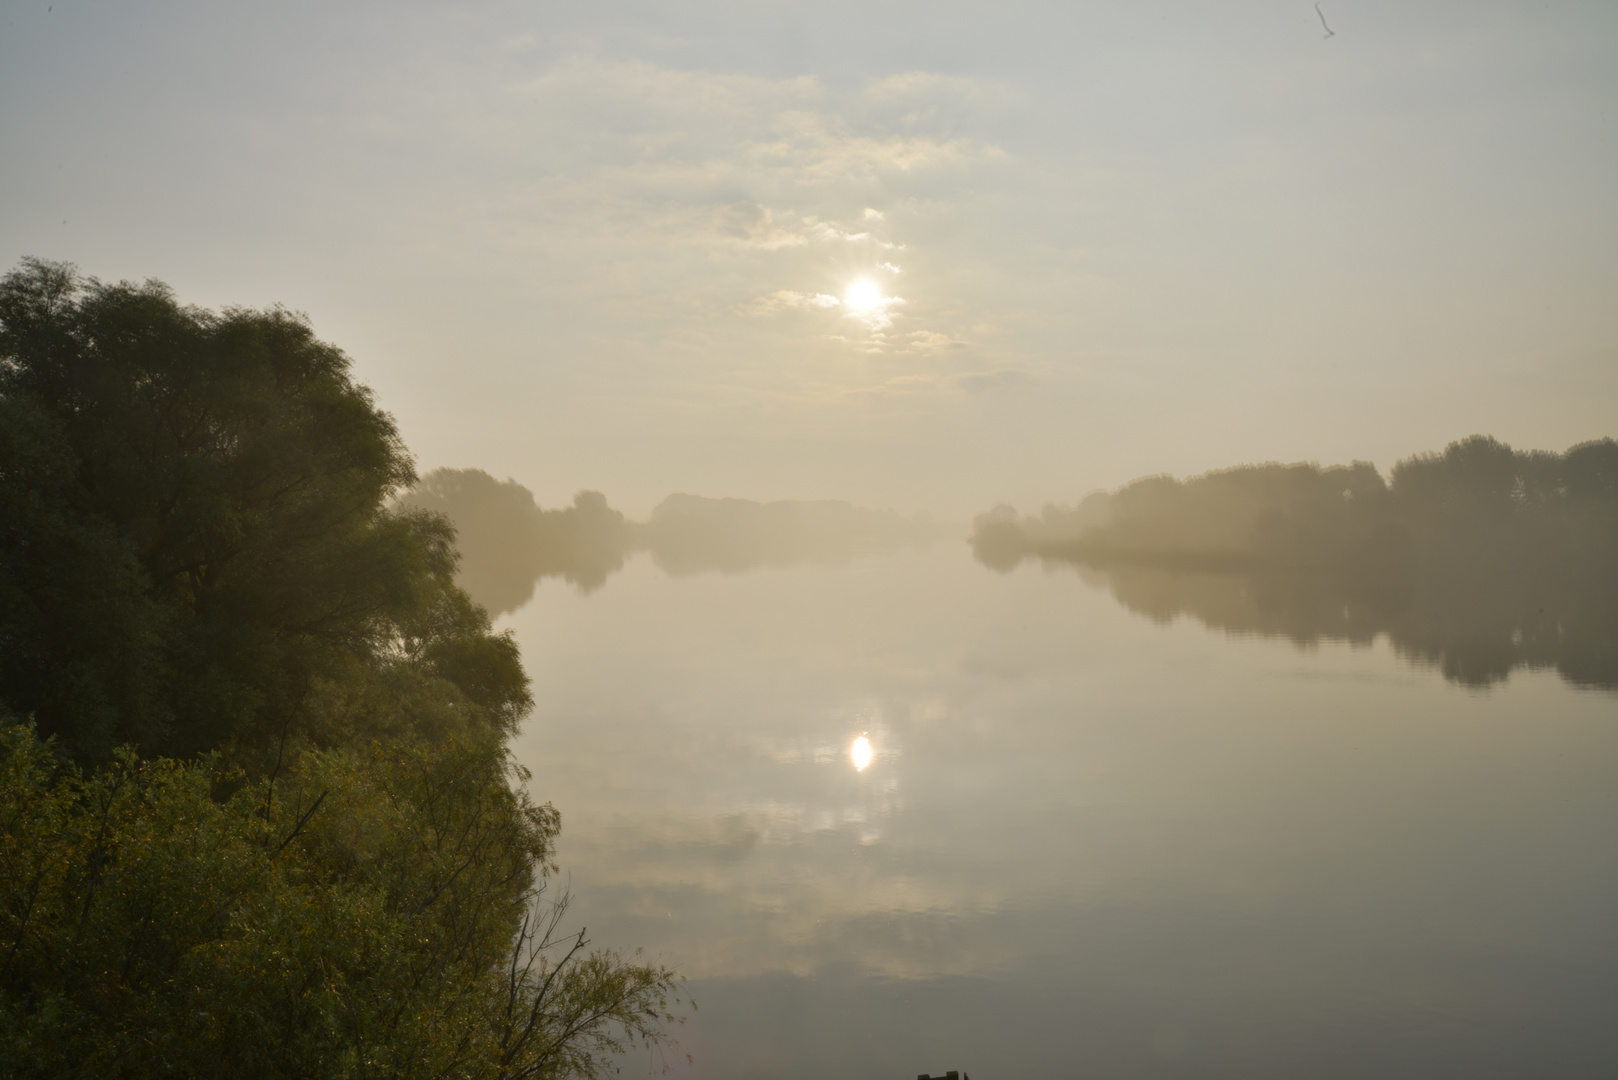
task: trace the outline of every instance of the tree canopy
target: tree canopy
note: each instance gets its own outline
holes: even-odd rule
[[[629,521],[597,491],[579,491],[569,507],[542,510],[528,490],[514,480],[499,481],[482,470],[437,468],[397,499],[398,504],[443,514],[455,524],[460,548],[468,558],[455,579],[475,598],[497,614],[518,609],[529,601],[540,578],[558,576],[585,592],[598,588],[636,552],[647,551],[660,568],[674,576],[708,572],[736,573],[762,566],[784,566],[802,562],[830,563],[955,536],[954,528],[923,516],[907,518],[891,510],[870,510],[835,501],[759,501],[674,494],[657,504],[646,522]]]
[[[1280,634],[1305,644],[1326,636],[1366,642],[1385,632],[1398,652],[1469,685],[1489,685],[1519,666],[1553,667],[1577,685],[1618,687],[1618,442],[1601,438],[1560,452],[1518,451],[1488,436],[1474,436],[1396,463],[1387,481],[1368,463],[1326,468],[1310,464],[1240,466],[1185,480],[1151,476],[1069,507],[1050,506],[1037,518],[1002,507],[976,519],[973,545],[980,561],[1007,570],[1028,556],[1083,566],[1099,574],[1127,607],[1165,622],[1183,611],[1230,632]]]
[[[1610,438],[1581,443],[1562,453],[1517,450],[1481,434],[1454,442],[1440,453],[1422,454],[1395,463],[1387,481],[1368,463],[1323,468],[1312,463],[1243,465],[1180,481],[1168,476],[1145,477],[1112,492],[1092,494],[1075,507],[1047,506],[1039,517],[1018,518],[1012,507],[998,507],[974,521],[974,546],[990,565],[1014,565],[1024,554],[1216,567],[1339,568],[1463,562],[1491,568],[1530,560],[1556,562],[1570,557],[1610,559],[1618,539],[1618,443]]]
[[[290,311],[184,307],[161,282],[105,284],[62,264],[30,260],[0,280],[0,1056],[7,1076],[118,1075],[344,1077],[551,1077],[600,1075],[623,1044],[661,1038],[676,985],[674,973],[559,934],[566,898],[546,895],[560,816],[531,801],[505,743],[532,703],[517,646],[456,583],[455,529],[441,513],[391,502],[416,476],[393,421],[352,378],[350,361]]]
[[[584,950],[585,941],[557,933],[561,912],[533,871],[550,860],[559,817],[513,788],[484,782],[503,763],[489,745],[325,751],[310,756],[273,803],[218,759],[139,761],[126,751],[89,778],[58,770],[53,755],[22,725],[0,728],[0,910],[0,1052],[7,1076],[473,1077],[518,1078],[602,1075],[626,1042],[653,1037],[668,1023],[676,980],[664,969]]]
[[[388,497],[415,481],[414,469],[392,420],[352,378],[345,354],[316,338],[304,319],[282,309],[211,312],[183,306],[158,282],[104,284],[61,265],[32,260],[0,281],[0,670],[0,695],[85,762],[104,760],[115,745],[132,741],[145,752],[188,756],[223,746],[264,750],[291,734],[324,744],[397,724],[389,691],[405,658],[415,679],[436,679],[442,706],[433,722],[476,726],[505,731],[529,703],[516,649],[454,586],[453,530],[441,515],[387,508]]]

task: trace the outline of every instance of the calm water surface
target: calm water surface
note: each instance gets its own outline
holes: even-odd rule
[[[961,544],[825,566],[672,577],[641,558],[589,596],[550,580],[512,617],[539,703],[516,747],[539,795],[563,811],[560,859],[577,899],[572,913],[599,945],[636,946],[687,975],[700,1009],[680,1032],[682,1056],[631,1058],[626,1076],[664,1066],[695,1077],[908,1078],[957,1068],[976,1077],[1614,1077],[1618,1057],[1618,696],[1521,669],[1491,690],[1467,689],[1397,657],[1382,638],[1369,647],[1231,636],[1183,618],[1164,626],[1132,614],[1071,570],[990,573]],[[851,749],[864,734],[874,758],[858,771]]]

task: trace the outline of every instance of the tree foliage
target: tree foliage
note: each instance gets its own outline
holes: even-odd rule
[[[0,910],[0,1050],[9,1076],[520,1077],[598,1076],[627,1040],[654,1038],[669,1021],[677,983],[668,970],[585,949],[582,937],[557,938],[561,906],[542,894],[559,818],[512,787],[484,782],[504,759],[488,745],[454,743],[432,749],[346,749],[316,753],[269,798],[214,756],[191,763],[139,760],[126,750],[90,777],[58,769],[54,754],[24,724],[0,729],[0,872],[8,883]]]
[[[1165,476],[1146,477],[1110,493],[1096,493],[1075,507],[1048,506],[1039,517],[1019,518],[1010,507],[999,507],[975,520],[974,547],[990,565],[1011,566],[1026,554],[1228,568],[1386,568],[1462,562],[1481,567],[1576,558],[1609,558],[1618,547],[1618,443],[1609,438],[1580,444],[1561,454],[1541,451],[1521,452],[1484,435],[1451,443],[1442,453],[1419,455],[1396,463],[1387,482],[1369,463],[1323,468],[1314,464],[1238,466],[1181,481]]]
[[[1100,574],[1125,606],[1164,622],[1183,612],[1230,632],[1278,634],[1306,644],[1324,637],[1366,642],[1385,633],[1397,651],[1467,685],[1485,686],[1507,677],[1515,667],[1553,668],[1578,685],[1618,688],[1618,441],[1605,439],[1582,443],[1562,453],[1518,451],[1488,436],[1475,436],[1395,464],[1387,481],[1367,463],[1325,469],[1311,464],[1241,466],[1186,480],[1154,476],[1086,499],[1076,507],[1047,507],[1041,516],[1020,518],[1007,506],[978,517],[972,544],[980,561],[1007,570],[1028,556],[1076,564]]]
[[[565,900],[545,895],[559,816],[530,800],[505,743],[532,703],[517,646],[456,583],[455,531],[446,516],[390,502],[416,475],[393,422],[351,378],[349,360],[289,311],[184,308],[161,283],[106,285],[59,264],[30,260],[0,280],[0,1058],[7,1076],[559,1077],[599,1075],[625,1043],[660,1039],[674,1003],[672,972],[558,936]]]
[[[346,356],[316,339],[304,320],[282,309],[211,312],[181,306],[161,283],[111,285],[81,278],[68,267],[33,260],[0,280],[0,540],[0,695],[84,762],[104,760],[114,745],[132,741],[145,752],[189,756],[225,745],[268,753],[290,734],[324,745],[393,725],[397,707],[356,714],[356,695],[386,703],[403,659],[415,677],[438,679],[437,696],[462,711],[456,724],[505,731],[530,703],[513,640],[491,632],[486,618],[454,586],[453,530],[441,515],[387,509],[387,499],[416,478],[393,422],[351,378]],[[340,703],[322,703],[321,690],[342,686]],[[69,658],[77,677],[63,679]]]

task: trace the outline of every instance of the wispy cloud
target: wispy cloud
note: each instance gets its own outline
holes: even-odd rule
[[[949,334],[930,330],[918,330],[907,333],[905,345],[910,349],[923,352],[940,353],[967,349],[967,344]]]
[[[765,316],[794,311],[810,311],[839,307],[842,302],[838,297],[827,294],[811,294],[788,290],[779,290],[757,297],[742,307],[742,311],[748,315]]]
[[[915,130],[897,130],[863,116],[867,99],[893,96],[877,89],[852,93],[831,90],[812,77],[777,80],[751,76],[668,69],[642,61],[612,62],[577,56],[556,64],[541,75],[512,83],[507,94],[517,113],[543,114],[541,125],[565,145],[548,149],[588,149],[592,174],[615,184],[687,198],[729,186],[734,190],[755,185],[809,197],[802,203],[827,203],[831,187],[842,189],[840,200],[889,176],[971,165],[1003,157],[1001,149],[966,137],[946,137]],[[884,211],[863,201],[846,212],[879,221]]]
[[[802,246],[808,243],[807,237],[800,232],[777,225],[772,211],[755,203],[743,201],[719,207],[715,215],[717,232],[744,247],[766,250]]]
[[[863,351],[886,349],[901,313],[961,308],[960,298],[940,295],[926,274],[927,254],[912,247],[918,206],[929,223],[946,212],[939,195],[971,184],[982,169],[1003,169],[1008,159],[1000,147],[930,119],[935,109],[1004,98],[989,84],[912,73],[854,88],[831,87],[810,76],[784,79],[670,68],[646,61],[577,56],[537,61],[525,43],[515,42],[501,53],[502,91],[469,104],[466,84],[411,87],[404,111],[419,110],[422,124],[437,129],[444,156],[473,163],[482,181],[459,189],[459,203],[423,199],[415,206],[395,206],[397,221],[419,220],[421,228],[405,233],[415,247],[451,250],[448,238],[434,239],[450,223],[459,242],[523,266],[549,266],[548,295],[568,297],[573,320],[614,336],[634,326],[712,336],[726,318],[821,312],[828,318],[817,340]],[[901,273],[892,253],[906,251],[906,294],[852,307],[839,301],[854,281]],[[378,126],[372,137],[392,140],[394,127]]]
[[[891,377],[880,383],[852,388],[840,391],[839,396],[845,398],[872,398],[902,396],[909,396],[932,392],[938,389],[942,382],[939,376],[928,373],[916,373]]]
[[[970,394],[978,395],[1008,390],[1021,386],[1028,381],[1028,374],[1012,368],[994,371],[971,373],[959,376],[955,382],[960,388]]]

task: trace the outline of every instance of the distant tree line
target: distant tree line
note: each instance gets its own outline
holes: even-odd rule
[[[674,494],[657,505],[646,522],[629,521],[597,491],[579,492],[569,508],[541,509],[528,489],[513,480],[499,481],[481,469],[438,469],[429,473],[398,500],[399,506],[432,511],[454,522],[465,559],[457,581],[491,612],[513,611],[528,602],[539,579],[557,576],[587,592],[599,587],[634,554],[645,550],[659,567],[674,576],[711,571],[736,573],[762,566],[842,562],[860,555],[930,542],[954,531],[925,517],[906,517],[893,511],[858,508],[841,501],[759,501]]]
[[[399,507],[429,511],[455,524],[464,558],[457,581],[488,610],[499,614],[515,610],[528,602],[540,578],[559,577],[587,592],[601,586],[611,573],[621,568],[631,548],[631,527],[622,513],[609,507],[604,496],[591,490],[578,493],[569,508],[541,509],[528,489],[513,480],[499,481],[482,470],[440,468],[425,475],[398,498]]]
[[[655,1039],[672,1016],[673,973],[560,939],[545,890],[559,817],[531,800],[505,745],[533,701],[516,645],[456,583],[456,530],[445,516],[393,503],[417,478],[392,420],[351,377],[348,359],[289,311],[182,307],[160,282],[104,284],[63,265],[30,259],[0,280],[0,1044],[7,1075],[550,1076],[599,1074],[623,1041]]]
[[[980,562],[1004,570],[1027,558],[1080,566],[1133,609],[1164,621],[1183,611],[1227,631],[1279,634],[1303,643],[1325,637],[1365,642],[1385,632],[1399,652],[1470,685],[1488,685],[1518,666],[1553,667],[1578,684],[1618,688],[1618,444],[1611,439],[1586,442],[1563,453],[1517,451],[1489,437],[1475,436],[1395,464],[1387,481],[1369,464],[1322,468],[1313,464],[1241,466],[1186,480],[1152,477],[1026,518],[1001,506],[974,521],[973,546]]]

